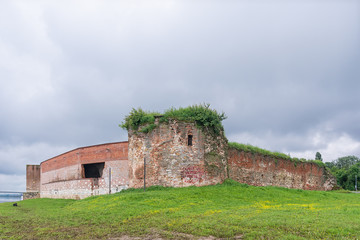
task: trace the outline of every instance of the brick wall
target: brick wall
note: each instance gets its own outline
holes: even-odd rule
[[[52,158],[45,161],[41,163],[41,172],[43,173],[48,171],[65,167],[78,164],[81,160],[82,165],[83,164],[100,162],[104,160],[128,160],[128,141],[125,142],[111,143],[85,147],[75,149]]]
[[[26,165],[26,191],[29,192],[39,192],[40,190],[40,165]]]
[[[228,152],[228,159],[229,177],[239,182],[257,186],[268,186],[268,185],[309,190],[331,190],[336,184],[336,180],[324,167],[320,167],[314,163],[295,163],[289,160],[279,159],[275,159],[271,157],[264,156],[257,154],[247,153],[236,149],[230,148]]]
[[[70,151],[45,161],[39,165],[27,165],[27,192],[34,192],[40,190],[40,197],[57,198],[70,198],[81,199],[90,196],[118,192],[129,187],[139,188],[143,186],[144,178],[144,157],[146,161],[146,186],[156,185],[180,187],[187,186],[201,186],[220,183],[229,177],[239,182],[257,186],[265,186],[269,185],[311,190],[331,190],[336,183],[336,179],[324,168],[312,163],[296,163],[282,159],[276,159],[256,154],[246,153],[233,148],[228,149],[227,141],[223,133],[215,135],[208,131],[197,128],[194,123],[171,120],[167,123],[159,124],[157,119],[158,126],[151,133],[140,133],[129,130],[129,142],[110,143],[80,148]],[[83,164],[104,163],[103,175],[98,178],[85,178]],[[188,135],[192,135],[192,144],[188,145]],[[111,184],[109,182],[111,174]]]
[[[226,178],[226,154],[224,150],[227,142],[223,135],[216,137],[197,128],[193,122],[183,122],[170,119],[169,123],[162,123],[150,133],[145,133],[129,131],[129,155],[130,171],[129,175],[130,181],[130,187],[139,187],[143,186],[144,176],[144,157],[146,160],[146,186],[156,185],[180,187],[193,185],[198,186],[220,183]],[[188,136],[192,135],[192,145],[188,146]]]
[[[129,178],[128,177],[128,162],[127,158],[128,146],[128,142],[120,142],[79,148],[57,156],[41,163],[41,177],[40,196],[52,198],[74,198],[81,199],[89,196],[117,192],[128,187]],[[103,173],[100,178],[85,178],[83,164],[98,163],[103,161],[104,165]],[[111,168],[111,183],[109,188],[110,172]]]

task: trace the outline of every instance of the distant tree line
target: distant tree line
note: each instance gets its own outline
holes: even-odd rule
[[[338,185],[342,187],[344,189],[354,191],[355,189],[355,178],[357,178],[359,185],[360,173],[360,160],[358,157],[354,156],[344,156],[346,157],[341,157],[331,162],[325,162],[326,168],[327,166],[335,177],[336,177]]]

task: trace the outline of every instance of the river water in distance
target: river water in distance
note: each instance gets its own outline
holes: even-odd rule
[[[22,200],[22,196],[21,194],[13,193],[0,193],[0,203],[7,202],[17,202]]]

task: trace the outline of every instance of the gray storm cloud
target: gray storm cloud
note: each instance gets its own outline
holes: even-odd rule
[[[0,135],[0,189],[9,189],[11,176],[23,176],[26,163],[38,163],[52,156],[76,147],[106,142],[126,140],[128,134],[117,126],[133,106],[160,112],[173,106],[178,107],[206,102],[219,111],[224,111],[229,117],[224,123],[228,140],[248,143],[298,156],[312,157],[319,150],[329,161],[344,155],[360,155],[359,103],[360,75],[360,7],[358,1],[184,1],[152,1],[141,1],[101,2],[97,1],[53,2],[31,2],[13,1],[0,3],[0,110],[1,114]],[[24,189],[25,180],[11,188]]]

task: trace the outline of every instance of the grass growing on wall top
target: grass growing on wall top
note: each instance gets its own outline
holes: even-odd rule
[[[277,152],[273,152],[248,144],[242,144],[234,142],[229,142],[228,144],[230,148],[234,148],[240,151],[249,152],[249,153],[258,154],[275,158],[289,160],[295,163],[295,164],[299,162],[311,162],[316,164],[321,167],[325,167],[325,165],[322,161],[316,160],[307,160],[303,158],[299,159],[300,158],[293,158],[283,153]]]
[[[137,109],[133,108],[129,115],[126,116],[123,123],[118,126],[122,127],[124,129],[128,130],[132,129],[133,130],[138,131],[140,126],[142,126],[147,125],[145,129],[140,129],[140,131],[145,132],[150,131],[150,128],[147,126],[154,125],[155,120],[155,116],[160,114],[156,112],[146,112],[140,108]]]
[[[162,114],[155,112],[146,112],[140,108],[136,109],[133,108],[129,115],[126,116],[123,123],[119,126],[127,130],[133,130],[147,133],[152,131],[156,127],[155,122],[155,116],[160,116],[159,122],[167,122],[171,119],[175,119],[183,121],[195,122],[197,126],[201,128],[205,128],[211,130],[217,134],[224,130],[222,122],[226,117],[224,113],[219,113],[215,110],[210,108],[210,104],[201,104],[199,105],[195,105],[184,108],[171,108],[167,110]]]
[[[159,238],[168,239],[196,239],[201,236],[212,236],[224,239],[238,237],[244,239],[355,239],[360,238],[360,194],[300,190],[275,187],[256,187],[238,183],[227,179],[224,184],[201,187],[173,188],[152,187],[145,192],[141,189],[133,189],[116,194],[93,197],[82,200],[44,199],[35,199],[18,202],[19,207],[13,207],[11,203],[0,203],[0,239],[116,239],[124,235],[149,239]]]

